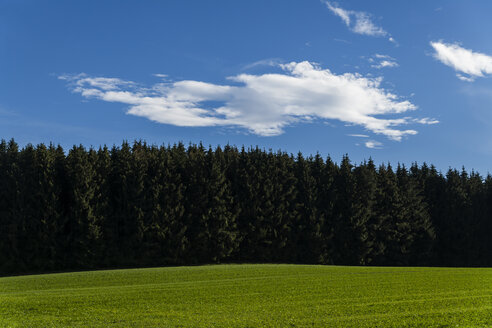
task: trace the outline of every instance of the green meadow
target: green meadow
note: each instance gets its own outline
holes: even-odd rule
[[[492,269],[471,268],[353,267],[297,265],[216,265],[212,266],[178,267],[82,272],[8,277],[0,278],[0,327],[492,327]]]

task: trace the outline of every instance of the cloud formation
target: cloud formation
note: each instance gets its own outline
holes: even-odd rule
[[[86,98],[93,98],[109,102],[117,102],[129,105],[127,113],[149,119],[160,123],[192,127],[219,126],[228,126],[244,128],[255,134],[263,136],[281,135],[286,127],[298,123],[307,123],[316,120],[337,120],[349,125],[361,126],[366,130],[399,142],[404,136],[418,134],[415,129],[399,129],[398,126],[410,124],[429,124],[430,119],[417,119],[409,117],[395,118],[393,116],[417,109],[415,105],[387,91],[380,86],[382,78],[372,78],[350,73],[338,75],[309,62],[305,61],[279,65],[283,72],[257,75],[243,74],[227,78],[231,83],[227,86],[198,81],[188,80],[158,83],[149,88],[140,86],[133,82],[115,78],[91,77],[84,74],[59,77],[68,82],[72,90]],[[389,114],[392,118],[384,118]]]
[[[368,59],[371,64],[372,64],[371,67],[379,69],[386,68],[391,68],[398,67],[399,65],[396,61],[395,59],[390,56],[386,55],[376,54],[374,56]]]
[[[453,68],[457,73],[458,78],[464,81],[473,82],[475,78],[492,74],[492,56],[470,50],[462,47],[458,44],[450,44],[440,41],[436,42],[429,42],[435,51],[434,56],[435,58],[444,64]]]
[[[370,140],[364,143],[367,148],[374,149],[382,149],[382,143],[374,140]]]
[[[354,11],[341,8],[335,3],[330,1],[322,0],[322,1],[328,8],[331,12],[341,18],[345,24],[352,32],[363,35],[367,35],[371,36],[382,37],[388,36],[388,40],[395,43],[395,40],[390,36],[388,32],[381,27],[377,26],[373,23],[371,19],[371,15],[365,12]]]

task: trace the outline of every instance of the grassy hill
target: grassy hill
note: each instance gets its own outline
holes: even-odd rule
[[[485,327],[492,326],[492,269],[356,267],[288,265],[219,265],[213,266],[160,268],[66,273],[0,278],[0,327],[264,327],[424,327]]]

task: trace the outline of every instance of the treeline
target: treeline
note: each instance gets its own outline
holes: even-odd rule
[[[125,143],[118,147],[94,149],[76,145],[66,153],[60,146],[28,145],[22,149],[13,140],[0,142],[0,273],[13,273],[84,269],[236,262],[270,262],[357,265],[413,265],[492,266],[492,177],[450,169],[444,176],[432,166],[414,164],[409,168],[385,164],[377,166],[370,160],[354,166],[346,155],[338,165],[331,158],[294,156],[285,153],[225,146],[213,149],[198,145],[154,146],[143,142]]]

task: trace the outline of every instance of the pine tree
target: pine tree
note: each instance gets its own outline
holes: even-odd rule
[[[19,148],[17,143],[12,138],[8,143],[5,153],[4,162],[4,175],[2,179],[6,192],[3,196],[4,201],[3,206],[5,215],[2,218],[2,230],[4,234],[3,239],[5,252],[3,253],[5,257],[3,264],[6,272],[21,272],[26,271],[27,267],[24,261],[22,261],[21,240],[21,215],[22,211],[21,178],[21,172],[19,156]]]
[[[189,244],[187,251],[187,255],[192,263],[206,263],[211,260],[209,251],[210,235],[209,225],[207,213],[208,196],[206,190],[208,182],[206,173],[205,158],[205,149],[201,143],[198,147],[190,145],[187,150],[186,181],[187,188],[185,196],[185,223],[187,226],[186,236]]]
[[[325,163],[318,153],[311,164],[311,173],[314,180],[316,193],[316,200],[314,205],[318,214],[316,219],[320,234],[319,245],[319,252],[316,262],[323,264],[334,264],[335,257],[334,231],[335,227],[335,207],[336,201],[335,178],[338,173],[338,166],[328,157]]]
[[[163,181],[163,174],[165,170],[165,158],[161,158],[159,149],[154,146],[146,149],[147,170],[145,175],[144,186],[145,193],[142,206],[143,216],[143,238],[141,248],[142,248],[141,257],[144,265],[165,265],[166,263],[164,246],[169,233],[168,228],[164,223],[164,213],[160,201],[162,190],[167,181]]]
[[[427,205],[422,196],[422,189],[419,189],[417,182],[409,176],[405,166],[398,166],[397,173],[398,186],[401,197],[402,204],[399,214],[398,212],[397,228],[399,235],[401,254],[398,260],[401,265],[425,265],[429,264],[432,256],[432,250],[434,246],[435,237],[435,233],[428,210]]]
[[[54,269],[58,270],[61,269],[67,269],[67,264],[65,260],[67,256],[66,239],[67,234],[64,228],[68,227],[70,207],[70,189],[67,171],[67,162],[64,149],[59,145],[56,147],[51,148],[53,159],[54,185],[58,198],[59,212],[56,218],[54,233],[55,254]]]
[[[187,236],[187,231],[189,227],[186,221],[186,194],[187,190],[186,177],[188,173],[187,166],[187,155],[183,144],[180,143],[168,149],[167,154],[163,148],[160,153],[161,160],[164,164],[164,169],[162,179],[162,190],[160,196],[160,202],[163,212],[162,220],[160,224],[162,227],[161,234],[168,234],[162,236],[166,241],[164,248],[164,255],[166,263],[179,264],[190,263],[186,253],[191,244]]]
[[[270,173],[274,179],[273,200],[273,212],[272,220],[273,226],[272,247],[271,251],[273,256],[274,261],[286,262],[292,256],[291,251],[288,246],[290,236],[297,217],[296,208],[296,201],[297,193],[296,188],[297,180],[294,174],[294,159],[293,157],[279,151],[272,157],[274,165],[270,165]]]
[[[107,147],[103,146],[98,149],[97,153],[91,155],[91,160],[93,161],[94,181],[94,195],[91,204],[94,216],[100,227],[100,237],[95,245],[93,245],[95,252],[94,260],[99,267],[109,266],[109,260],[113,254],[117,253],[116,249],[118,246],[115,234],[115,227],[109,222],[112,215],[112,210],[110,206],[110,188],[111,160],[110,153]]]
[[[220,147],[217,147],[215,154],[211,148],[207,152],[205,160],[207,165],[206,170],[208,183],[206,187],[206,192],[208,196],[206,205],[204,218],[208,223],[208,229],[210,233],[209,250],[210,254],[209,256],[213,262],[220,262],[221,260],[229,258],[238,246],[237,229],[236,221],[238,212],[234,212],[233,199],[228,182],[226,180],[223,154]]]
[[[467,218],[468,208],[471,204],[466,189],[463,184],[463,180],[458,171],[450,169],[446,176],[446,181],[445,202],[441,204],[444,208],[444,215],[442,219],[445,220],[440,226],[440,243],[442,253],[441,255],[443,260],[446,265],[451,265],[456,266],[465,265],[466,260],[464,247],[471,236]]]
[[[377,188],[375,209],[372,217],[369,222],[370,228],[371,238],[374,242],[372,253],[373,260],[371,261],[376,265],[397,265],[399,256],[401,254],[400,239],[400,230],[405,228],[404,224],[398,221],[402,206],[402,202],[397,183],[396,176],[393,171],[391,166],[389,165],[381,165],[378,170]]]
[[[354,169],[355,187],[353,191],[353,201],[350,219],[355,241],[353,248],[355,252],[353,259],[354,263],[360,265],[370,264],[372,261],[372,256],[375,240],[372,239],[369,223],[374,214],[376,201],[377,178],[375,166],[371,158],[367,163],[363,163]]]
[[[465,189],[469,203],[465,210],[466,224],[466,230],[469,235],[464,245],[462,245],[464,253],[464,264],[467,266],[476,266],[482,261],[481,256],[482,249],[481,244],[485,237],[482,237],[481,226],[481,222],[485,220],[484,215],[486,212],[485,193],[483,180],[479,173],[472,171],[469,175],[463,167],[461,174],[461,179]]]
[[[109,202],[112,209],[112,214],[109,220],[111,226],[108,230],[112,231],[112,235],[116,242],[114,250],[116,253],[109,256],[110,265],[130,265],[134,264],[136,258],[137,244],[142,236],[142,228],[134,215],[138,210],[132,197],[141,197],[131,193],[132,188],[140,189],[140,185],[132,186],[136,180],[133,174],[133,157],[130,145],[125,140],[120,148],[114,147],[110,150],[111,158],[111,171],[109,179],[109,184],[110,196]]]
[[[19,217],[19,212],[20,208],[18,204],[19,190],[19,170],[17,161],[18,151],[18,146],[12,139],[8,144],[5,140],[1,140],[0,145],[0,272],[20,272],[22,269],[18,261],[19,252],[17,247],[18,243],[17,236],[17,221]]]
[[[333,242],[334,254],[334,263],[347,265],[354,264],[358,264],[358,259],[359,237],[353,227],[357,224],[354,209],[354,200],[356,184],[355,178],[353,172],[353,166],[350,162],[349,158],[345,154],[335,177],[336,201],[334,208],[333,224],[334,230]]]
[[[319,263],[322,250],[322,233],[321,231],[324,220],[318,207],[318,196],[319,198],[318,184],[311,171],[314,159],[305,160],[301,153],[298,153],[295,165],[296,189],[296,218],[293,225],[292,233],[289,239],[289,246],[292,258],[298,263]],[[319,175],[322,170],[322,164],[318,155],[316,164],[321,166],[316,168]]]
[[[128,202],[126,207],[127,211],[124,217],[124,237],[126,247],[132,250],[128,252],[126,257],[130,264],[134,265],[140,261],[142,249],[141,248],[145,228],[144,225],[144,211],[148,210],[145,205],[145,196],[147,192],[145,189],[145,184],[148,165],[147,154],[147,145],[140,141],[134,142],[129,160],[130,171],[128,172],[126,190],[124,191],[127,195]]]
[[[67,180],[70,188],[68,193],[69,199],[70,209],[67,214],[68,218],[67,226],[65,227],[67,255],[64,262],[68,264],[70,268],[93,268],[97,258],[97,246],[101,237],[101,223],[99,219],[95,214],[93,204],[96,191],[94,163],[96,159],[96,152],[91,148],[88,153],[82,145],[71,149],[67,157]]]
[[[38,183],[38,190],[36,190],[38,198],[36,209],[38,211],[39,227],[38,235],[39,237],[38,262],[35,266],[44,270],[54,270],[57,266],[57,251],[59,247],[57,239],[60,218],[63,214],[63,207],[61,201],[62,190],[58,180],[56,167],[57,155],[57,149],[51,144],[48,149],[42,144],[37,146],[36,151],[37,164],[36,171]]]
[[[16,233],[19,244],[19,260],[23,262],[23,267],[29,271],[37,271],[53,269],[55,265],[55,254],[56,244],[55,240],[58,218],[60,212],[59,195],[55,182],[54,159],[46,146],[42,144],[35,147],[29,144],[20,151],[18,159],[19,171],[19,213],[15,219],[18,228]]]
[[[484,198],[485,206],[484,213],[479,229],[479,233],[478,237],[480,241],[480,245],[481,247],[480,252],[481,256],[480,265],[487,266],[492,265],[492,238],[490,238],[492,231],[492,176],[488,174],[484,182]]]
[[[433,263],[443,265],[445,262],[447,247],[443,242],[445,240],[446,226],[448,223],[446,219],[446,181],[442,174],[433,166],[428,167],[426,163],[424,163],[419,171],[416,167],[411,169],[412,175],[422,191],[423,198],[427,205],[430,217],[435,233],[435,238],[431,261]]]
[[[259,154],[259,149],[254,155],[252,151],[247,152],[244,146],[243,146],[237,160],[236,169],[231,173],[229,173],[229,178],[232,182],[231,191],[238,207],[238,212],[237,223],[239,234],[238,238],[240,242],[238,249],[237,260],[242,261],[252,261],[256,256],[258,246],[257,242],[260,238],[257,229],[259,225],[258,223],[259,197],[258,193],[260,185],[257,180],[261,179],[258,168],[253,161],[254,156]]]

